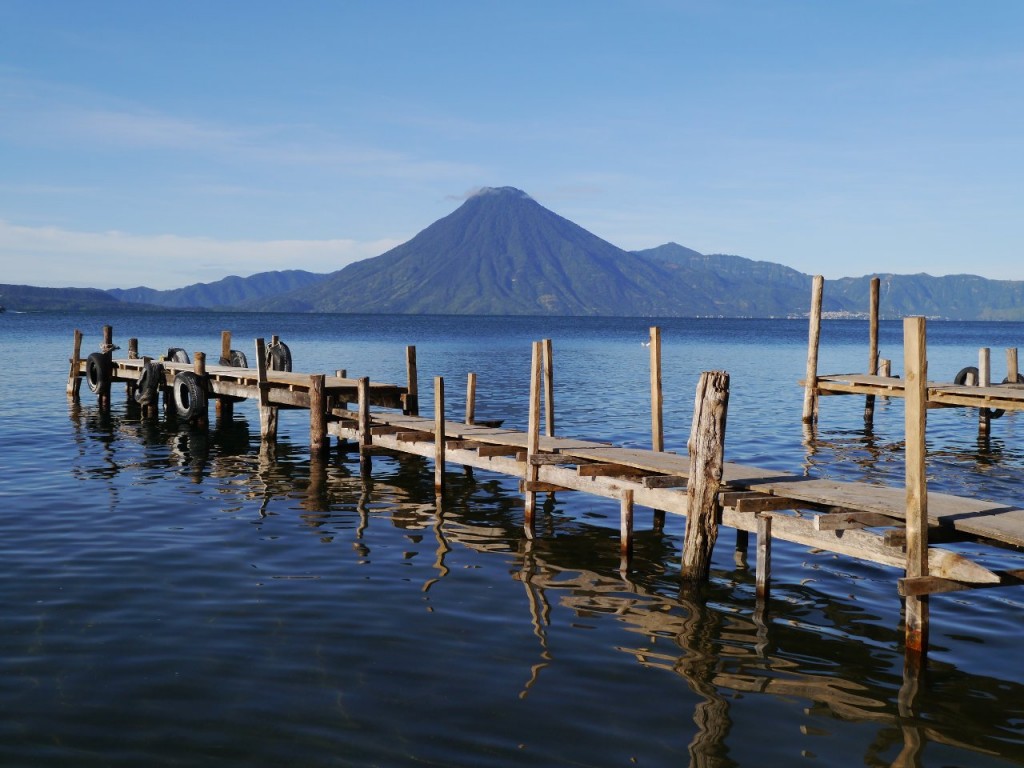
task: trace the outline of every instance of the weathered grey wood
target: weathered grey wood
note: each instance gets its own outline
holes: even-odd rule
[[[325,390],[325,376],[321,374],[310,376],[309,400],[310,404],[310,450],[312,455],[318,455],[327,449],[328,445],[327,432],[327,408]]]
[[[1019,375],[1018,364],[1018,350],[1016,347],[1006,348],[1006,353],[1007,373],[1006,378],[1009,383],[1016,383]]]
[[[645,471],[637,468],[611,463],[580,464],[577,471],[580,476],[586,476],[590,477],[601,476],[639,477],[644,476]],[[563,463],[566,458],[562,457]]]
[[[444,378],[439,376],[434,378],[434,436],[435,452],[434,456],[435,470],[434,487],[436,493],[443,493],[445,485],[444,478],[444,471],[446,458],[444,409],[445,405]]]
[[[266,442],[276,442],[278,419],[278,408],[269,403],[270,385],[268,381],[268,375],[266,357],[266,346],[264,338],[257,338],[255,342],[257,362],[257,377],[259,393],[259,408],[262,440]]]
[[[719,512],[718,495],[723,475],[725,433],[729,394],[729,374],[722,371],[707,371],[702,373],[697,389],[688,450],[690,458],[689,482],[687,486],[687,521],[682,560],[682,578],[687,581],[706,581],[709,573],[712,551],[716,540]]]
[[[649,475],[642,478],[643,486],[649,488],[677,488],[684,487],[687,481],[686,477],[674,475]]]
[[[804,423],[811,423],[816,421],[818,412],[817,395],[817,373],[820,339],[822,297],[824,277],[820,275],[813,277],[811,304],[809,314],[809,336],[804,398],[802,419]]]
[[[979,373],[977,386],[988,388],[991,384],[990,348],[984,347],[979,350],[979,361],[978,365]],[[978,413],[978,427],[980,436],[989,436],[991,428],[991,417],[988,407],[981,407]]]
[[[540,418],[542,375],[542,342],[534,342],[532,346],[530,378],[530,396],[528,414],[528,429],[527,434],[525,480],[528,486],[539,479],[538,466],[532,463],[531,457],[539,452],[540,438]],[[527,490],[525,497],[524,525],[528,539],[533,537],[536,502],[536,492]]]
[[[881,527],[901,525],[902,523],[892,517],[872,512],[840,512],[818,515],[814,517],[814,525],[817,530],[841,530],[865,527]]]
[[[906,518],[907,543],[906,550],[906,577],[911,579],[929,576],[928,525],[928,501],[926,467],[927,362],[926,345],[926,323],[924,317],[910,317],[904,319],[904,368],[906,381],[905,424]],[[923,659],[927,655],[929,612],[928,596],[907,596],[905,603],[905,644],[907,652]]]
[[[771,545],[773,517],[769,514],[758,513],[756,517],[757,533],[756,568],[756,598],[765,599],[769,596],[771,561]]]
[[[371,429],[369,386],[369,377],[364,377],[358,380],[357,391],[357,405],[358,409],[357,424],[358,444],[361,455],[365,454],[368,448],[373,442],[373,437]]]
[[[551,338],[543,339],[543,370],[545,417],[545,435],[552,438],[555,434],[555,420],[553,374],[553,343]]]

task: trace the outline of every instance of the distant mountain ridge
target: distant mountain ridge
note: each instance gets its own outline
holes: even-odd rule
[[[731,255],[703,254],[675,243],[633,252],[623,250],[540,205],[526,193],[512,187],[485,188],[402,245],[329,274],[290,270],[267,272],[164,291],[143,287],[105,292],[88,289],[49,289],[0,285],[0,303],[11,309],[224,309],[254,311],[512,315],[789,317],[807,315],[812,277],[783,265]],[[995,281],[972,275],[943,276],[882,274],[881,317],[894,318],[915,314],[955,320],[1024,320],[1024,281]],[[865,316],[871,275],[826,281],[822,309],[839,316]]]

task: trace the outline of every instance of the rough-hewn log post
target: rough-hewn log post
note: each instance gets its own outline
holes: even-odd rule
[[[532,347],[530,383],[530,396],[528,416],[527,449],[525,472],[525,495],[524,526],[527,538],[533,538],[537,492],[533,489],[538,478],[539,467],[533,463],[533,457],[539,450],[542,373],[541,368],[542,346],[541,342],[534,342]]]
[[[325,392],[325,385],[326,377],[322,374],[310,375],[309,403],[310,411],[310,447],[311,455],[316,456],[322,453],[328,447],[327,422],[327,408]]]
[[[1006,349],[1007,373],[1007,381],[1011,383],[1016,383],[1019,375],[1018,362],[1018,349],[1015,347]]]
[[[879,277],[872,277],[870,284],[869,307],[869,344],[868,375],[874,375],[878,374],[879,340],[879,293],[880,281]],[[865,398],[864,421],[869,430],[873,425],[873,420],[875,404],[875,395],[869,395]]]
[[[369,458],[372,439],[370,412],[370,404],[369,377],[362,377],[357,380],[357,434],[361,461]]]
[[[80,392],[81,380],[79,373],[81,362],[81,350],[83,335],[81,331],[77,329],[74,332],[73,352],[70,361],[70,368],[66,391],[67,395],[77,400]]]
[[[926,326],[924,317],[910,317],[904,319],[905,425],[906,519],[906,577],[911,578],[928,576],[928,508],[926,470],[926,416],[927,412],[926,351]],[[906,653],[923,658],[927,653],[929,606],[927,595],[905,597]]]
[[[813,278],[811,304],[809,314],[809,336],[808,351],[805,381],[805,390],[802,419],[804,423],[811,423],[817,420],[818,405],[817,382],[817,368],[820,339],[823,284],[824,280],[823,276],[818,275]]]
[[[634,505],[633,491],[629,489],[623,491],[620,500],[620,571],[627,571],[631,561],[633,553]]]
[[[696,393],[693,419],[688,447],[690,460],[687,493],[688,512],[682,560],[682,578],[687,581],[706,581],[709,574],[712,551],[717,538],[719,510],[719,490],[724,466],[724,446],[729,393],[729,373],[722,371],[702,372]]]
[[[434,488],[436,493],[443,494],[444,490],[444,479],[446,436],[444,410],[445,406],[444,399],[444,377],[434,377],[434,407],[435,467]]]

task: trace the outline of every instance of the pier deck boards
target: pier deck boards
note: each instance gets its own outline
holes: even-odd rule
[[[927,407],[956,407],[1001,409],[1007,411],[1024,411],[1024,384],[1017,383],[995,384],[985,387],[939,382],[927,382]],[[863,374],[829,374],[817,376],[816,392],[821,395],[857,395],[895,397],[900,398],[905,396],[905,384],[900,378]],[[805,386],[805,381],[800,381],[800,386]]]

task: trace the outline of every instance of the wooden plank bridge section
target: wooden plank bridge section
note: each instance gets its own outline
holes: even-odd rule
[[[474,423],[475,375],[469,374],[465,421],[446,418],[443,378],[434,378],[434,415],[419,416],[415,348],[407,348],[408,382],[403,386],[347,377],[342,370],[331,376],[268,369],[272,357],[262,339],[256,340],[257,368],[206,364],[201,352],[193,363],[161,361],[138,357],[136,341],[129,342],[129,357],[114,359],[110,327],[105,328],[102,351],[81,359],[81,332],[76,332],[67,393],[77,397],[82,379],[108,408],[110,384],[122,381],[135,401],[153,383],[144,379],[155,370],[167,410],[169,394],[194,422],[205,423],[205,398],[214,399],[229,417],[231,403],[252,399],[259,404],[263,440],[276,438],[276,410],[284,407],[310,410],[311,451],[322,451],[331,435],[354,445],[368,468],[373,452],[394,451],[433,459],[436,492],[444,494],[444,465],[452,463],[518,478],[525,497],[524,529],[533,538],[537,494],[567,491],[582,492],[618,501],[620,512],[620,568],[625,572],[631,564],[635,505],[654,509],[654,526],[660,526],[666,513],[686,517],[681,576],[684,581],[706,581],[720,524],[736,529],[736,562],[746,560],[750,532],[756,534],[757,595],[768,598],[772,540],[782,540],[904,570],[897,589],[906,600],[907,652],[922,660],[927,648],[928,594],[1024,583],[1024,571],[993,571],[944,544],[968,541],[995,547],[1024,548],[1024,509],[927,491],[924,466],[926,412],[936,397],[961,397],[956,388],[934,388],[926,382],[925,319],[905,320],[905,380],[881,382],[870,376],[874,395],[899,391],[906,402],[906,485],[900,488],[817,479],[723,461],[730,376],[722,371],[704,372],[698,385],[687,454],[619,447],[603,442],[554,436],[551,341],[533,343],[528,429],[520,432],[494,423]],[[651,392],[653,445],[662,447],[660,334],[652,328]],[[224,333],[221,361],[231,359],[230,334]],[[199,395],[180,382],[190,376],[199,382]]]

